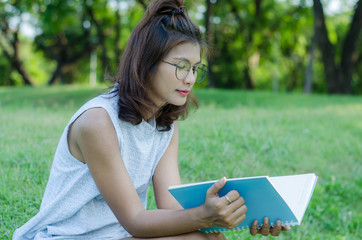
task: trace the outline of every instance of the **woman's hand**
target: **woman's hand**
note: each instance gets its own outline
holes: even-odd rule
[[[281,221],[278,220],[275,224],[274,227],[269,226],[269,220],[266,216],[263,220],[263,223],[262,228],[258,229],[258,221],[256,220],[255,219],[250,229],[250,234],[252,235],[261,234],[265,236],[268,236],[269,234],[273,236],[279,236],[280,232],[282,231],[286,231],[290,230],[290,227],[288,226],[282,226]]]
[[[223,197],[219,197],[218,193],[220,189],[224,186],[226,182],[226,178],[224,177],[211,186],[208,190],[206,196],[205,202],[203,206],[205,210],[206,214],[205,218],[207,227],[213,226],[217,226],[224,227],[230,229],[234,228],[242,222],[246,218],[245,213],[247,211],[247,207],[244,204],[244,200],[237,191],[231,191]]]

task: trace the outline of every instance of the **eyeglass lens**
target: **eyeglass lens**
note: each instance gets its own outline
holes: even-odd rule
[[[181,61],[177,64],[176,71],[176,77],[181,80],[184,80],[187,76],[189,73],[191,69],[191,65],[190,62],[185,60],[186,61]],[[196,76],[196,82],[198,83],[203,81],[206,75],[207,71],[206,66],[203,64],[201,64],[197,66],[193,66],[192,69],[193,74]]]

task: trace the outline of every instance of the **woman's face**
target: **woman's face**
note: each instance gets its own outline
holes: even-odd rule
[[[195,82],[196,78],[192,70],[188,73],[186,78],[180,81],[176,76],[176,67],[171,64],[178,64],[182,61],[186,60],[190,62],[191,67],[200,63],[200,47],[198,43],[187,42],[178,45],[174,47],[158,65],[156,70],[154,74],[151,79],[151,86],[148,92],[149,96],[154,103],[159,107],[160,107],[167,103],[179,106],[185,104],[187,97],[193,86]]]

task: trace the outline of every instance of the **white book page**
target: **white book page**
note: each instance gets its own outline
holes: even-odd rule
[[[177,185],[170,186],[169,189],[174,189],[186,187],[195,186],[204,184],[213,183],[217,182],[219,180],[213,180],[209,181],[204,181],[200,182],[192,183]],[[226,181],[236,181],[240,180],[258,178],[263,178],[267,176],[255,176],[253,177],[248,177],[238,178],[234,178],[226,179]]]
[[[306,209],[313,191],[315,183],[317,176],[313,173],[309,174],[304,174],[287,176],[273,177],[269,178],[272,183],[282,197],[293,212],[298,220],[299,224],[301,222]]]

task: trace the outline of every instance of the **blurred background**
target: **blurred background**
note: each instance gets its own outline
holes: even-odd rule
[[[263,90],[337,94],[362,94],[362,0],[197,0],[189,1],[185,0],[185,4],[192,19],[199,24],[205,39],[212,48],[212,53],[204,59],[209,69],[208,79],[198,87],[206,88],[259,89]],[[11,86],[29,85],[33,86],[82,83],[94,86],[104,82],[106,77],[114,75],[131,31],[142,17],[149,0],[0,0],[0,85]]]

